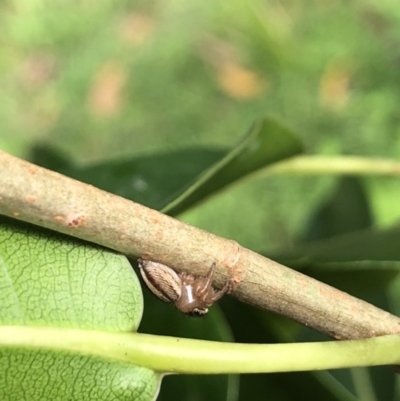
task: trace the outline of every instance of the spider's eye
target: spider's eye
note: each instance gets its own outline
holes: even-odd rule
[[[201,317],[207,314],[208,313],[208,309],[207,308],[199,309],[201,308],[196,308],[194,309],[187,314],[193,317]]]

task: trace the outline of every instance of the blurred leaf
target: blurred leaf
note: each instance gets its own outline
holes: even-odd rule
[[[145,308],[143,318],[140,327],[140,331],[153,334],[229,342],[235,341],[228,325],[218,306],[214,305],[206,317],[199,319],[185,316],[171,305],[161,301],[148,291],[144,291]],[[198,401],[217,400],[236,401],[238,397],[239,383],[239,376],[231,375],[172,375],[165,377],[162,384],[158,401],[193,399]]]
[[[257,375],[242,375],[241,382],[240,400],[247,400],[260,401],[265,399],[268,393],[268,398],[278,401],[289,401],[293,400],[306,401],[312,399],[330,401],[357,401],[350,391],[346,388],[328,372],[300,372],[296,373],[263,374]],[[297,330],[294,326],[302,327],[301,325],[288,319],[253,307],[234,300],[223,300],[223,309],[234,332],[236,341],[246,343],[273,343],[294,341]],[[276,328],[279,326],[288,328],[288,333]]]
[[[304,229],[304,225],[314,211],[329,194],[334,180],[330,177],[266,176],[261,173],[255,175],[254,179],[243,180],[239,185],[235,185],[179,216],[185,222],[220,236],[233,239],[244,246],[269,256],[278,254],[284,250],[291,249],[296,238]],[[268,166],[265,171],[268,172]]]
[[[181,213],[195,204],[213,193],[222,189],[230,184],[268,165],[302,152],[302,145],[298,139],[293,135],[291,131],[270,119],[265,119],[254,125],[246,137],[223,158],[207,170],[191,185],[180,194],[174,196],[175,199],[164,208],[163,212],[174,215]]]
[[[400,220],[400,208],[398,207],[400,195],[399,177],[367,177],[365,181],[369,196],[369,200],[373,208],[376,225],[381,226],[388,226]]]
[[[56,171],[64,170],[70,167],[72,163],[65,155],[56,149],[44,143],[35,143],[30,149],[28,159],[29,161],[42,167]]]
[[[141,318],[143,303],[139,282],[126,258],[122,255],[76,239],[4,217],[0,217],[0,323],[4,325],[19,325],[71,327],[110,331],[136,331]],[[148,369],[109,360],[79,354],[35,349],[0,347],[0,399],[20,401],[45,400],[111,400],[152,400],[158,390],[160,375]]]
[[[385,289],[387,285],[398,277],[400,272],[400,249],[398,245],[400,238],[400,227],[394,227],[386,230],[369,229],[355,232],[316,242],[295,247],[292,251],[268,256],[273,259],[313,277],[354,295],[364,297],[367,293],[381,291]]]
[[[293,250],[280,256],[280,260],[296,260],[302,263],[303,259],[305,263],[314,262],[323,262],[378,261],[400,261],[400,249],[398,245],[400,238],[400,226],[394,226],[390,228],[380,230],[374,228],[355,232],[307,244],[300,245]]]
[[[361,262],[337,263],[328,263],[314,264],[301,270],[303,273],[323,282],[327,283],[343,291],[351,293],[354,296],[365,299],[369,293],[375,293],[385,291],[388,285],[399,276],[400,270],[400,262],[359,261]]]
[[[143,156],[128,161],[104,163],[87,167],[69,169],[61,172],[72,177],[156,209],[160,209],[169,214],[178,214],[207,197],[240,179],[268,165],[301,152],[302,146],[298,139],[287,129],[272,120],[266,119],[256,124],[237,146],[228,152],[215,150],[199,149],[172,152],[167,154]]]
[[[378,245],[376,235],[369,239],[367,245],[363,240],[358,246],[349,242],[349,237],[343,234],[355,232],[354,238],[359,238],[360,230],[372,226],[372,216],[366,199],[366,195],[359,179],[352,177],[344,177],[339,181],[336,191],[315,215],[311,222],[305,239],[309,244],[300,245],[297,249],[302,255],[296,260],[285,259],[285,255],[278,255],[276,258],[285,264],[298,269],[314,278],[351,293],[356,296],[364,297],[369,292],[381,291],[400,273],[400,262],[387,260],[389,243],[385,242],[385,249]],[[366,250],[366,244],[370,252],[379,252],[381,256],[369,254],[369,259]],[[341,240],[342,244],[337,247],[332,244]],[[344,261],[343,254],[348,254],[348,260]],[[332,238],[323,242],[314,240]],[[324,243],[332,245],[330,249],[329,245],[324,247]]]
[[[279,7],[269,6],[267,14],[264,10],[265,4],[258,1],[246,2],[234,1],[228,4],[218,3],[219,12],[214,12],[212,17],[217,21],[216,26],[219,34],[230,39],[230,41],[246,49],[251,56],[254,64],[262,66],[264,70],[272,71],[274,74],[281,73],[283,68],[290,63],[291,55],[291,51],[290,44],[288,40],[289,22],[286,16],[282,15],[282,11]],[[225,23],[229,20],[229,24]]]
[[[305,237],[305,241],[316,240],[327,238],[346,233],[371,227],[372,223],[372,218],[365,191],[362,186],[360,179],[353,177],[343,177],[339,181],[335,192],[323,206],[316,213],[310,224],[309,232]]]
[[[358,398],[361,400],[369,400],[373,401],[381,399],[386,400],[397,400],[394,397],[395,380],[398,375],[390,374],[388,367],[371,367],[369,368],[355,368],[350,370]]]
[[[161,209],[171,194],[178,192],[180,188],[222,157],[226,153],[223,151],[199,148],[174,151],[168,153],[153,155],[139,156],[129,160],[106,162],[100,164],[84,167],[76,167],[60,171],[67,175],[100,188],[155,209]]]

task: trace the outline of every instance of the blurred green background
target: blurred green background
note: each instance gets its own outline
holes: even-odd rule
[[[300,136],[309,153],[363,155],[396,158],[400,151],[399,118],[398,107],[400,103],[399,44],[400,7],[396,1],[376,2],[323,1],[319,2],[239,1],[222,2],[146,1],[55,2],[39,0],[18,0],[4,3],[0,15],[1,46],[0,51],[1,124],[0,147],[12,154],[31,159],[38,144],[48,146],[61,153],[72,163],[83,165],[197,147],[227,148],[236,142],[256,118],[267,115],[277,118]],[[300,234],[312,210],[334,190],[333,180],[278,178],[245,184],[205,205],[200,218],[194,211],[184,217],[190,222],[226,236],[232,236],[248,247],[269,250],[291,245],[293,233]],[[363,188],[368,193],[375,225],[384,226],[392,224],[400,215],[397,205],[398,189],[390,179],[364,179]],[[238,204],[249,221],[237,220],[233,217]],[[213,210],[220,209],[220,222],[215,222]],[[260,202],[264,205],[262,215],[257,212]],[[273,235],[267,235],[271,226],[275,227]],[[260,231],[265,241],[260,244]],[[289,206],[282,211],[282,203]]]
[[[400,2],[392,0],[378,2],[327,0],[317,2],[240,0],[210,2],[165,0],[127,2],[122,0],[78,1],[12,0],[0,5],[0,93],[1,149],[121,194],[118,174],[127,176],[139,191],[149,191],[148,197],[157,196],[157,187],[148,189],[138,170],[133,173],[132,164],[145,159],[156,171],[164,171],[173,183],[173,170],[197,168],[205,161],[192,158],[192,166],[182,167],[166,156],[182,152],[207,150],[217,155],[233,147],[258,117],[270,116],[287,126],[301,139],[308,154],[329,155],[350,155],[396,159],[400,157]],[[384,177],[357,178],[286,176],[261,176],[245,180],[177,216],[182,220],[239,242],[245,246],[268,255],[386,308],[399,313],[398,242],[400,235],[398,230],[400,187],[397,179]],[[281,323],[270,323],[275,329],[252,327],[259,318],[247,324],[247,334],[242,336],[233,313],[247,307],[222,303],[237,340],[256,341],[254,333],[264,333],[257,341],[283,341],[284,331],[275,330]],[[277,390],[269,399],[301,399],[300,394],[281,387],[268,376],[269,390],[273,387]],[[257,389],[256,376],[244,380],[242,391]],[[378,399],[393,399],[400,386],[391,377],[390,394]],[[332,399],[350,399],[337,391]],[[295,375],[297,384],[306,382]],[[302,333],[304,339],[313,335]],[[96,180],[89,173],[95,171]]]

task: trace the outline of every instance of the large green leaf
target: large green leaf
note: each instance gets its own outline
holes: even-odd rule
[[[75,327],[114,331],[131,331],[137,329],[142,315],[142,296],[138,280],[127,260],[124,256],[97,246],[40,228],[0,216],[0,302],[2,306],[0,310],[0,323],[5,324],[46,325]]]
[[[126,257],[100,247],[24,223],[0,216],[0,325],[51,326],[90,329],[106,331],[135,331],[141,321],[143,302],[139,282]],[[91,356],[71,353],[25,348],[12,348],[2,347],[0,351],[0,399],[16,401],[55,400],[152,400],[158,391],[160,375],[148,369]]]

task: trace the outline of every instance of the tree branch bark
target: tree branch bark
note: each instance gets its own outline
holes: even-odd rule
[[[178,271],[184,271],[199,275],[205,275],[213,262],[217,264],[215,285],[220,287],[230,277],[237,283],[232,295],[244,302],[284,315],[337,339],[353,339],[400,333],[400,319],[393,315],[374,306],[284,266],[242,247],[234,241],[216,236],[141,205],[14,157],[0,151],[0,214],[12,217],[108,247],[132,257],[142,256],[167,265]]]

